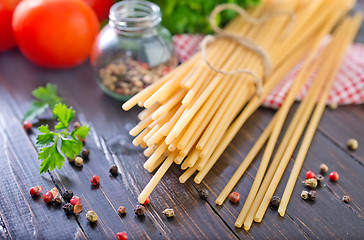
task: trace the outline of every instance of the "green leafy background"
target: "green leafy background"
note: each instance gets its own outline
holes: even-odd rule
[[[245,8],[258,5],[261,0],[150,0],[160,6],[162,13],[162,23],[172,34],[191,33],[197,33],[208,34],[212,32],[208,19],[209,16],[214,7],[220,4],[227,3],[234,3]],[[219,14],[216,19],[218,25],[223,27],[233,18],[236,16],[235,11],[227,10]]]

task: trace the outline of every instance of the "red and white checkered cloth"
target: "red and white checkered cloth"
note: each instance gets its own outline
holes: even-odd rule
[[[328,103],[349,104],[359,104],[364,103],[364,44],[358,43],[354,43],[348,50],[344,60],[336,78],[328,99]],[[263,105],[268,107],[277,108],[281,106],[288,91],[293,82],[294,78],[300,70],[302,63],[299,63],[282,81],[263,102]],[[174,36],[174,41],[178,58],[182,62],[186,60],[198,50],[200,42],[202,41],[203,37],[202,35],[189,35],[185,34],[183,35],[178,35]],[[297,98],[297,100],[301,100],[307,92],[311,84],[312,78],[302,89]],[[324,41],[323,45],[324,45],[329,41]]]

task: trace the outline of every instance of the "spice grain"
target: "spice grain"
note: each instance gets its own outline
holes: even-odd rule
[[[270,201],[270,204],[271,208],[277,209],[279,206],[280,202],[280,198],[277,196],[273,196]]]
[[[346,195],[345,194],[342,198],[342,201],[346,203],[349,203],[351,200],[350,196]]]
[[[199,197],[203,200],[207,200],[209,193],[206,189],[201,189],[199,192]]]
[[[317,194],[317,192],[313,190],[311,190],[308,194],[308,196],[309,200],[313,200],[312,201],[316,200]]]
[[[145,212],[145,207],[142,205],[136,205],[135,209],[134,210],[135,214],[138,216],[144,216]]]
[[[88,221],[92,222],[96,222],[98,218],[98,214],[97,216],[96,212],[92,211],[88,211],[86,214],[86,217]]]
[[[73,196],[73,192],[69,190],[65,190],[67,191],[63,192],[62,196],[63,198],[66,202],[70,202],[70,201]]]
[[[118,213],[122,215],[125,215],[126,213],[126,208],[124,206],[120,206],[118,209]]]
[[[308,199],[309,195],[309,192],[304,190],[301,192],[301,198],[305,200]]]
[[[63,211],[64,209],[65,213],[72,213],[73,212],[73,208],[74,208],[72,204],[68,203],[66,203],[63,207]]]
[[[163,214],[167,217],[171,217],[175,216],[174,210],[172,209],[166,208],[168,209],[166,209],[161,213]]]
[[[328,167],[325,163],[321,163],[320,166],[320,171],[321,173],[325,173],[328,172]]]

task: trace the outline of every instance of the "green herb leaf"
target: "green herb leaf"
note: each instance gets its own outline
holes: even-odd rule
[[[41,101],[42,101],[48,104],[53,109],[56,104],[60,102],[63,102],[63,99],[58,96],[57,90],[57,86],[53,84],[49,83],[45,86],[47,87],[38,87],[37,89],[33,90],[32,95]]]
[[[37,140],[36,144],[39,146],[44,146],[49,145],[53,143],[54,143],[54,133],[52,133],[49,131],[49,127],[50,126],[46,125],[38,128],[43,134],[38,135],[36,139]]]
[[[55,127],[56,130],[60,130],[67,129],[69,125],[69,123],[73,120],[75,113],[71,106],[69,109],[65,104],[59,103],[54,107],[53,112],[59,122]]]
[[[54,107],[53,112],[59,122],[55,127],[56,130],[64,130],[61,132],[53,132],[49,130],[49,126],[47,125],[39,127],[39,131],[43,133],[37,136],[37,145],[41,146],[45,146],[50,145],[50,146],[42,148],[38,154],[38,158],[42,160],[40,172],[45,172],[48,170],[52,171],[56,167],[61,168],[65,159],[58,149],[58,139],[61,138],[60,150],[65,156],[69,158],[73,158],[81,152],[83,147],[82,143],[78,137],[84,139],[88,134],[89,128],[85,126],[79,127],[81,128],[75,130],[71,133],[68,132],[69,123],[72,121],[75,115],[75,111],[71,108],[73,107],[68,108],[65,104],[59,103]],[[72,139],[66,137],[71,135]],[[53,139],[56,135],[56,140]]]
[[[59,152],[57,148],[57,141],[54,145],[40,149],[40,151],[38,155],[38,159],[42,159],[40,170],[40,173],[43,173],[48,171],[48,170],[52,171],[53,170],[57,167],[59,169],[61,168],[63,164],[64,158]]]
[[[79,141],[72,139],[62,138],[61,145],[61,151],[69,158],[73,158],[81,152],[83,145],[81,141]]]
[[[88,135],[90,128],[89,128],[85,126],[81,126],[80,128],[74,130],[71,134],[72,137],[77,136],[82,139],[86,139],[84,138]]]
[[[33,90],[32,94],[37,100],[32,102],[32,104],[29,110],[25,113],[23,118],[22,121],[27,120],[31,121],[32,120],[36,117],[40,115],[49,107],[52,109],[54,108],[56,104],[65,101],[60,97],[58,96],[57,91],[57,86],[53,84],[49,83],[44,87],[39,87],[34,90]]]
[[[32,120],[37,116],[42,114],[49,106],[48,104],[44,102],[34,101],[33,101],[31,106],[29,110],[24,114],[22,121],[27,120],[31,121]]]

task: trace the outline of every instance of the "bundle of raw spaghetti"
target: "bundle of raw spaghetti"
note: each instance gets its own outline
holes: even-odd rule
[[[344,14],[350,9],[355,1],[327,0],[308,1],[296,0],[265,0],[257,8],[248,10],[249,17],[239,10],[240,16],[233,20],[223,31],[219,31],[216,39],[206,47],[206,54],[198,53],[173,71],[132,98],[122,106],[125,111],[137,104],[145,109],[138,116],[141,121],[129,132],[135,137],[133,144],[147,149],[143,152],[148,158],[143,166],[150,172],[159,167],[157,171],[138,198],[139,202],[144,202],[173,162],[180,164],[182,169],[186,170],[180,178],[180,182],[184,182],[197,171],[195,182],[200,183],[247,119],[254,113],[264,99],[290,70],[308,53],[301,75],[297,79],[287,99],[287,105],[283,106],[273,124],[268,127],[250,157],[253,159],[256,153],[270,136],[262,167],[256,177],[262,179],[286,115],[300,87],[304,84],[307,73],[322,38],[327,35]],[[260,79],[264,79],[262,88],[259,94]],[[244,72],[240,74],[229,74],[233,72]]]

